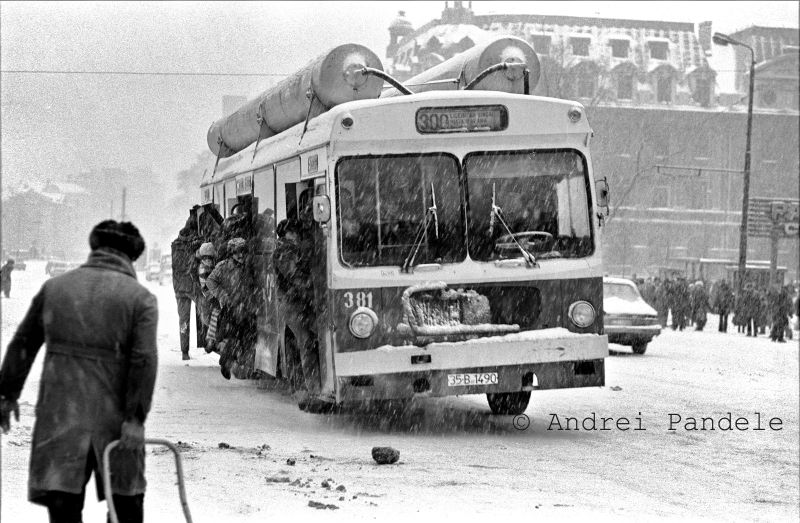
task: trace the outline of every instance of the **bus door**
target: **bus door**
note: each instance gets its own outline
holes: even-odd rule
[[[277,376],[278,355],[280,350],[279,333],[278,309],[274,271],[272,260],[276,242],[275,229],[275,176],[274,167],[270,166],[254,171],[252,189],[255,242],[252,241],[254,277],[257,283],[257,290],[261,295],[257,324],[258,334],[256,343],[254,367],[272,376]]]

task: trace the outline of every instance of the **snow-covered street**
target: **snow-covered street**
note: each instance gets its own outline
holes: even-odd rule
[[[614,345],[606,364],[606,387],[535,392],[526,413],[531,425],[519,431],[511,416],[491,416],[484,396],[418,400],[399,417],[345,408],[330,415],[304,414],[279,383],[222,379],[215,355],[193,348],[190,362],[181,361],[176,304],[171,288],[139,277],[159,299],[159,372],[154,406],[146,425],[148,437],[169,439],[181,446],[189,505],[195,523],[317,519],[342,521],[488,517],[502,521],[508,516],[573,518],[592,514],[599,519],[632,520],[679,519],[797,521],[799,501],[798,376],[798,337],[784,345],[770,342],[768,337],[748,338],[731,327],[728,335],[716,332],[716,316],[711,316],[704,332],[666,330],[652,342],[644,356],[633,355],[629,347]],[[22,418],[2,440],[2,522],[47,521],[46,509],[27,503],[26,488],[32,424],[42,358],[40,353],[20,400]],[[145,499],[145,521],[182,521],[171,453],[159,449],[147,453],[149,489]],[[44,262],[30,261],[26,271],[14,271],[11,299],[2,299],[2,352],[45,277]],[[715,424],[730,413],[734,430],[690,430],[689,418],[712,417]],[[555,419],[565,426],[565,418],[595,418],[598,429],[605,417],[607,430],[559,430]],[[392,446],[400,451],[399,463],[377,466],[370,454],[372,446]],[[105,505],[97,503],[90,484],[83,518],[87,523],[105,521]]]

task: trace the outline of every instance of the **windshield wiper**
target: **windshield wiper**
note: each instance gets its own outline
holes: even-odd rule
[[[423,220],[416,232],[415,238],[410,251],[406,257],[401,268],[402,272],[410,272],[410,267],[412,266],[427,231],[430,222],[433,221],[435,226],[435,238],[439,240],[439,226],[435,190],[432,182],[431,184],[431,196],[432,204],[427,209]]]
[[[534,267],[538,266],[536,259],[533,254],[528,251],[520,244],[515,235],[511,230],[503,218],[502,213],[502,209],[496,204],[495,183],[493,183],[489,230],[490,235],[493,233],[495,217],[505,229],[512,240],[519,249],[526,263],[530,267]]]

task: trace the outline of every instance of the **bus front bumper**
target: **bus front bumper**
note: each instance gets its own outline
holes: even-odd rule
[[[432,343],[423,347],[413,346],[383,346],[372,350],[336,353],[334,358],[338,401],[402,398],[418,395],[431,396],[508,392],[526,390],[600,386],[604,385],[604,359],[608,354],[608,340],[606,335],[572,333],[561,327],[463,341]],[[486,383],[470,385],[453,385],[453,375],[493,375]]]

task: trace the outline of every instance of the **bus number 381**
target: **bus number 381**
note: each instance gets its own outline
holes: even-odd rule
[[[373,308],[373,299],[372,292],[365,292],[361,291],[356,293],[350,292],[344,292],[344,304],[345,308],[362,307]]]

